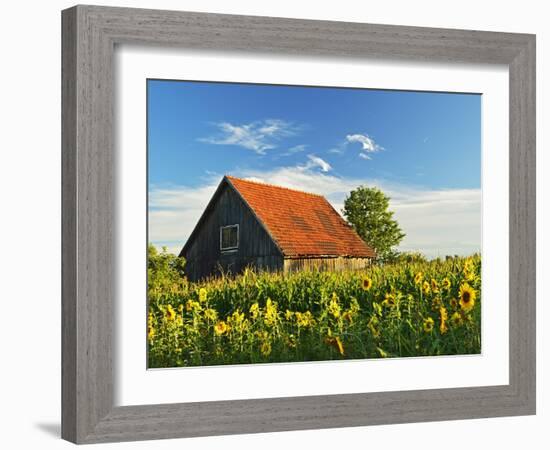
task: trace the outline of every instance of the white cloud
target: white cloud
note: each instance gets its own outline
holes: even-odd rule
[[[346,196],[359,185],[377,186],[391,197],[390,208],[395,212],[395,216],[406,235],[399,248],[404,251],[420,251],[430,257],[459,254],[465,255],[481,250],[481,189],[430,189],[407,185],[400,185],[383,180],[342,178],[327,172],[319,172],[320,165],[309,167],[305,166],[279,167],[268,171],[252,170],[241,171],[232,175],[319,194],[326,197],[337,211],[341,211]],[[177,186],[171,188],[153,189],[150,194],[150,203],[154,210],[150,212],[149,221],[150,239],[154,244],[174,246],[178,253],[194,227],[221,179],[219,175],[210,178],[203,186],[196,188]]]
[[[383,150],[383,147],[376,143],[373,138],[365,134],[347,134],[345,139],[327,151],[328,153],[337,154],[343,154],[348,146],[353,143],[357,143],[361,144],[361,149],[358,155],[359,157],[368,160],[372,159],[369,153],[375,153]]]
[[[282,156],[287,156],[302,152],[306,150],[307,146],[306,144],[298,144],[300,145],[296,145],[288,149],[286,152],[282,153]]]
[[[333,154],[344,154],[347,146],[348,144],[347,140],[343,140],[333,147],[328,150],[327,152]]]
[[[277,119],[268,119],[240,125],[223,122],[215,124],[220,132],[218,135],[198,139],[199,141],[211,144],[220,145],[233,145],[242,147],[253,151],[262,155],[268,150],[275,148],[278,140],[284,137],[290,136],[296,134],[297,128],[288,122]]]
[[[332,166],[327,162],[321,158],[316,156],[312,154],[308,154],[310,155],[307,155],[308,159],[308,161],[304,167],[303,165],[303,169],[307,170],[308,169],[312,169],[316,167],[320,169],[323,172],[328,172],[332,170]]]
[[[384,149],[375,142],[373,138],[365,134],[351,134],[346,136],[347,143],[354,143],[356,142],[361,144],[361,153],[359,153],[359,157],[368,160],[372,158],[367,153],[375,153]]]
[[[175,186],[167,188],[152,187],[149,193],[149,240],[158,247],[166,246],[173,253],[178,254],[192,231],[210,199],[214,193],[222,176],[217,174],[209,174],[209,179],[201,186],[197,187]]]
[[[369,152],[378,152],[381,148],[372,138],[367,135],[359,134],[346,135],[346,140],[349,142],[356,142],[361,143],[363,150]]]

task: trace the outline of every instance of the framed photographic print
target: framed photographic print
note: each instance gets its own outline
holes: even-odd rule
[[[528,414],[535,413],[535,38],[530,35],[87,6],[77,6],[63,12],[63,438],[79,443],[200,436]]]

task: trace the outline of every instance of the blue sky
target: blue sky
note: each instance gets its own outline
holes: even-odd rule
[[[378,186],[390,195],[396,216],[407,235],[400,247],[404,250],[419,250],[431,256],[450,254],[467,254],[480,249],[481,165],[481,95],[441,93],[198,82],[148,80],[149,233],[151,241],[159,246],[164,245],[175,252],[183,245],[223,173],[315,192],[325,195],[339,211],[349,190],[361,184]]]

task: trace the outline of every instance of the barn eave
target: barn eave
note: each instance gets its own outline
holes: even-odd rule
[[[340,254],[290,254],[286,255],[283,255],[284,259],[317,259],[346,258],[354,258],[369,259],[373,259],[376,257],[372,255],[362,255]]]

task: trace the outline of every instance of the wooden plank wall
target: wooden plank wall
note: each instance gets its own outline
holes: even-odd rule
[[[219,196],[195,237],[185,256],[187,260],[186,271],[189,280],[194,281],[219,274],[221,270],[239,274],[248,264],[259,270],[268,270],[272,271],[281,270],[283,266],[283,258],[280,252],[268,234],[232,187],[225,185]],[[239,248],[235,251],[220,252],[220,227],[239,223]]]
[[[313,270],[342,271],[340,270],[359,270],[369,266],[371,262],[369,258],[336,257],[327,257],[325,258],[299,258],[285,259],[284,261],[283,268],[284,272],[289,272]]]

